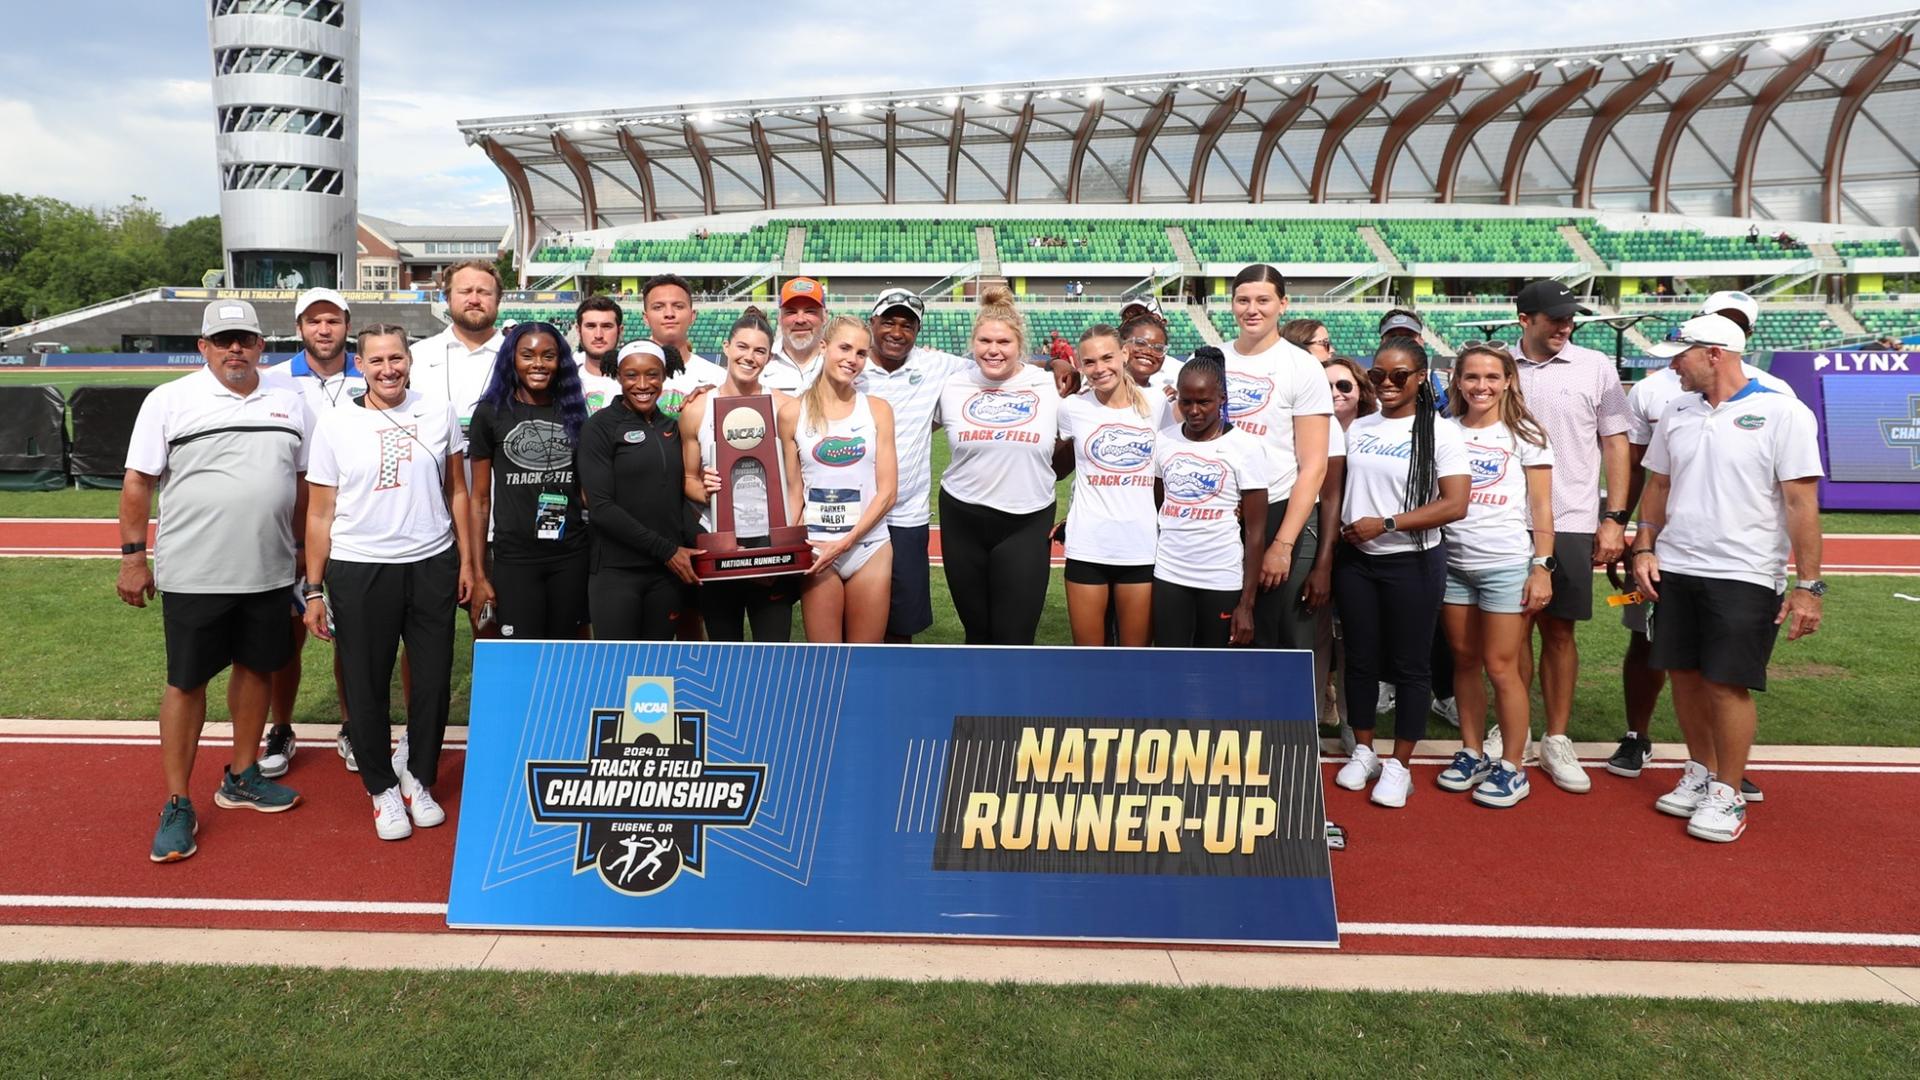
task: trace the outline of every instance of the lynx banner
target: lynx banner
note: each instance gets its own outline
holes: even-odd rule
[[[1337,946],[1308,653],[1271,651],[523,642],[476,642],[471,722],[448,918],[451,927],[1187,941]]]

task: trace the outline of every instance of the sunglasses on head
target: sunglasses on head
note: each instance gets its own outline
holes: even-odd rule
[[[1382,386],[1390,381],[1395,388],[1404,388],[1410,380],[1420,373],[1411,369],[1399,369],[1389,372],[1376,367],[1368,370],[1367,375],[1370,381],[1377,387]]]

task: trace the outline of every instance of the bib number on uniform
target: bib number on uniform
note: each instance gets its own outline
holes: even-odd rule
[[[860,492],[856,489],[808,488],[803,513],[803,523],[816,531],[839,533],[850,531],[855,524],[860,506]]]
[[[556,493],[543,493],[538,496],[535,518],[536,538],[543,541],[556,541],[562,539],[565,530],[568,502],[567,496]]]

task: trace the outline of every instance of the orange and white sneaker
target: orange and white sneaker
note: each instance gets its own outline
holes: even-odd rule
[[[430,828],[443,824],[447,818],[445,812],[439,805],[428,788],[417,781],[410,772],[403,768],[398,770],[400,789],[413,824],[421,828]]]
[[[376,834],[383,840],[402,840],[412,835],[413,828],[400,788],[396,786],[372,797],[375,813]]]

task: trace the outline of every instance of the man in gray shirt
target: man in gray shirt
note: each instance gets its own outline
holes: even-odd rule
[[[149,858],[171,863],[195,854],[197,821],[188,790],[206,712],[206,685],[229,665],[228,706],[233,725],[233,757],[214,796],[215,805],[274,813],[298,806],[299,794],[262,776],[257,757],[266,718],[271,674],[293,655],[287,612],[296,575],[297,535],[305,514],[300,482],[306,468],[308,411],[301,391],[283,382],[262,383],[258,367],[263,345],[260,324],[250,303],[218,299],[206,307],[198,347],[207,365],[154,390],[142,404],[131,436],[119,512],[123,556],[115,588],[123,601],[137,608],[161,594],[168,680],[159,709],[162,756],[168,796]],[[147,523],[156,486],[162,499],[154,568],[146,556]]]

